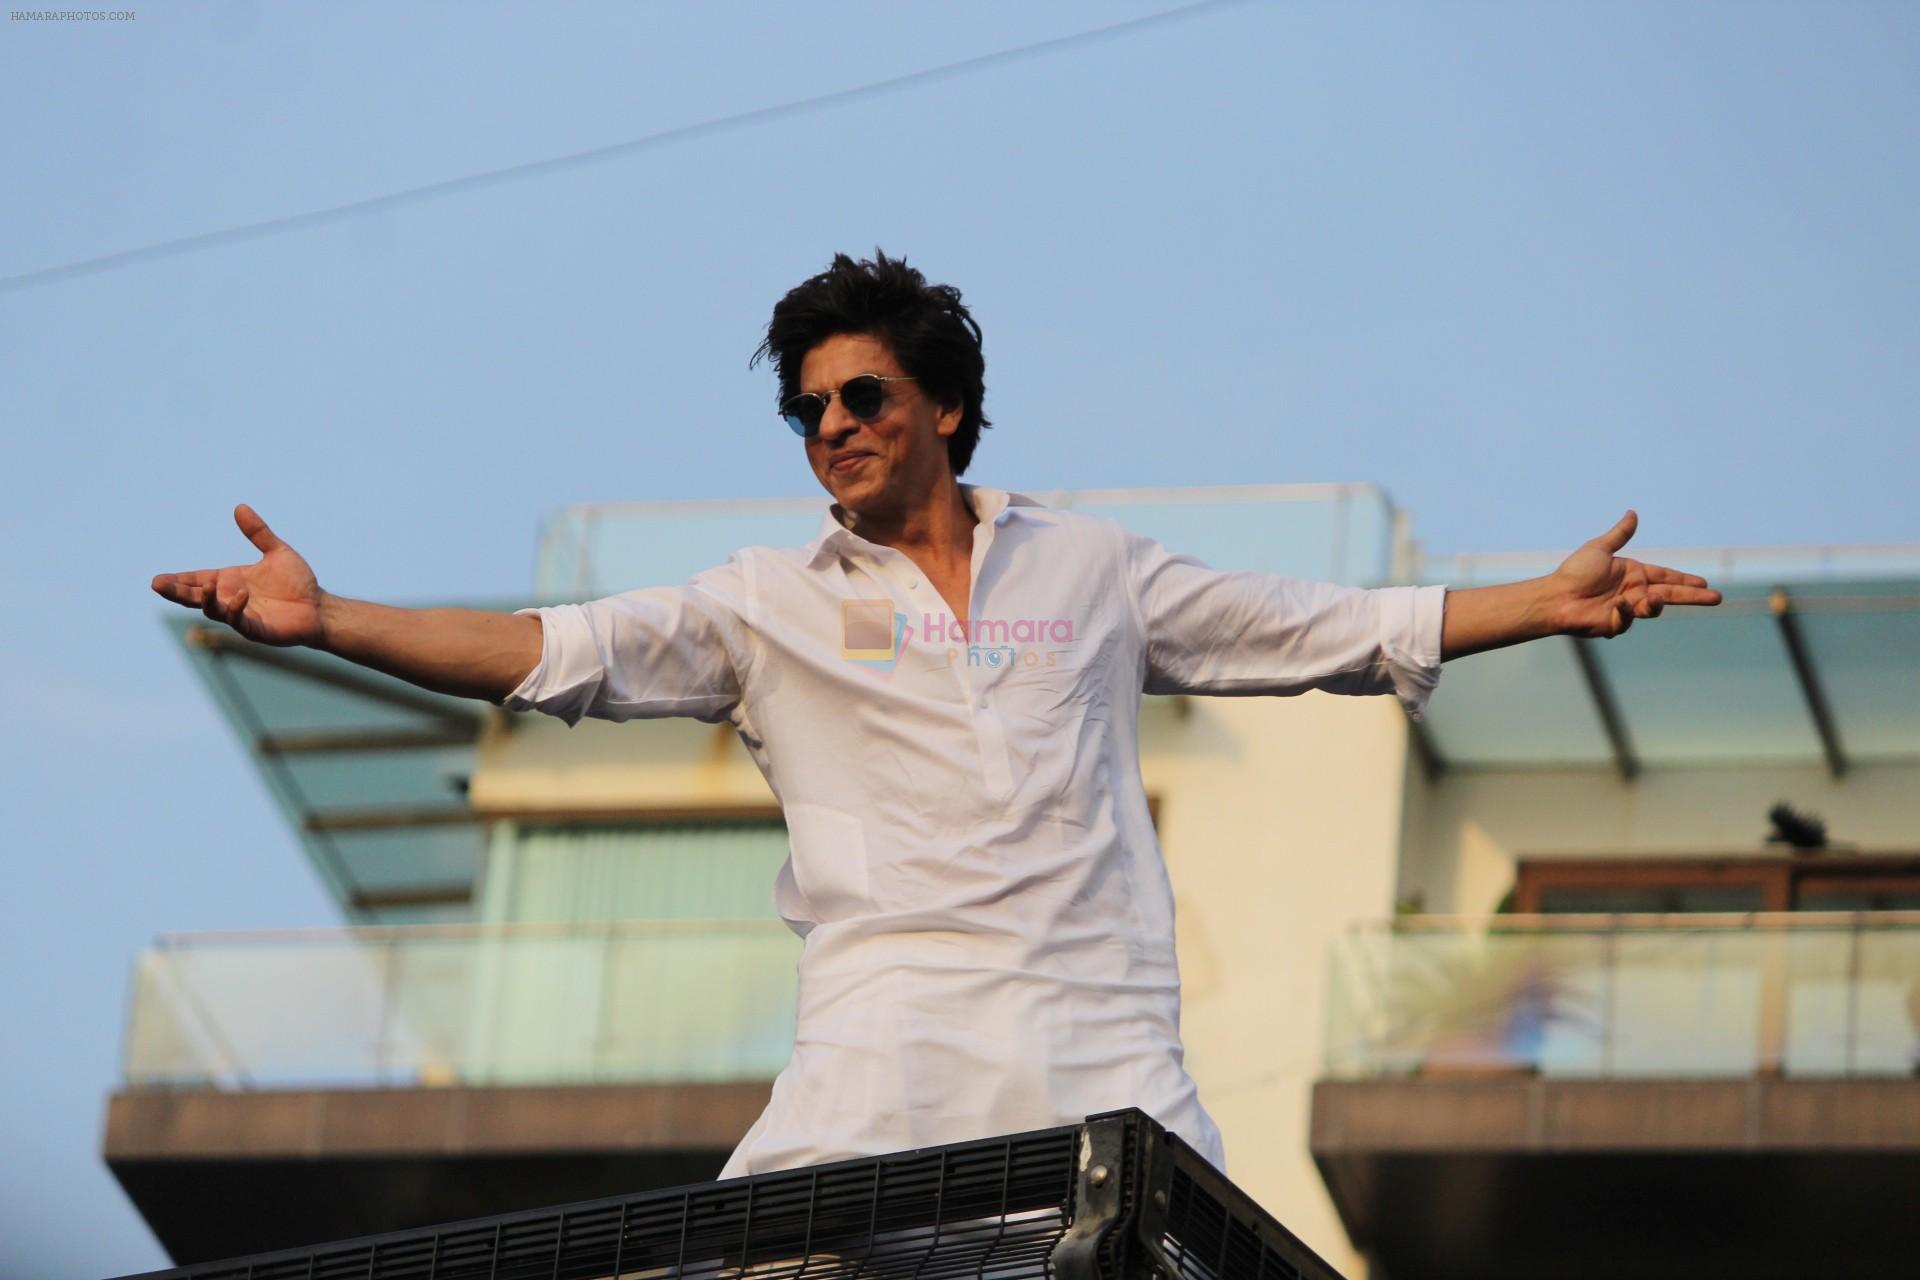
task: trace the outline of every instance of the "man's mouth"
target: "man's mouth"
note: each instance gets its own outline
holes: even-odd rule
[[[852,452],[835,456],[830,463],[830,470],[835,473],[845,473],[857,467],[861,462],[874,456],[870,453],[864,452]]]

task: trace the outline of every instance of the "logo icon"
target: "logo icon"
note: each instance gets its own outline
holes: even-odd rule
[[[905,613],[897,611],[891,599],[850,599],[842,602],[841,652],[845,660],[870,672],[882,680],[890,680],[914,635]]]
[[[901,634],[897,625],[893,601],[884,598],[847,600],[842,602],[842,657],[850,661],[891,663],[898,655]]]

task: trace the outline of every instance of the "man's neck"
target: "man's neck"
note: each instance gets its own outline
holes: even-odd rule
[[[902,510],[895,519],[873,514],[853,514],[848,526],[866,540],[895,548],[919,563],[967,563],[971,560],[972,532],[978,521],[958,481],[947,475],[926,501]]]

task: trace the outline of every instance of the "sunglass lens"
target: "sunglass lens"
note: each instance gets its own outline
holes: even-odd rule
[[[782,407],[782,416],[796,435],[805,438],[813,436],[817,431],[824,414],[824,401],[816,395],[800,395],[789,400]]]
[[[879,415],[884,405],[885,385],[877,376],[863,375],[850,380],[843,385],[840,393],[844,404],[849,413],[863,421],[871,420]]]

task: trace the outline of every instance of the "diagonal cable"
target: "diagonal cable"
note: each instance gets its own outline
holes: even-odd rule
[[[179,256],[294,232],[425,201],[612,161],[668,144],[712,136],[784,116],[824,109],[922,84],[959,77],[993,66],[1045,55],[1193,18],[1206,13],[1246,4],[1252,0],[1202,0],[1182,7],[966,59],[804,99],[757,108],[566,155],[494,169],[310,211],[182,237],[1,277],[0,293],[20,291]]]

